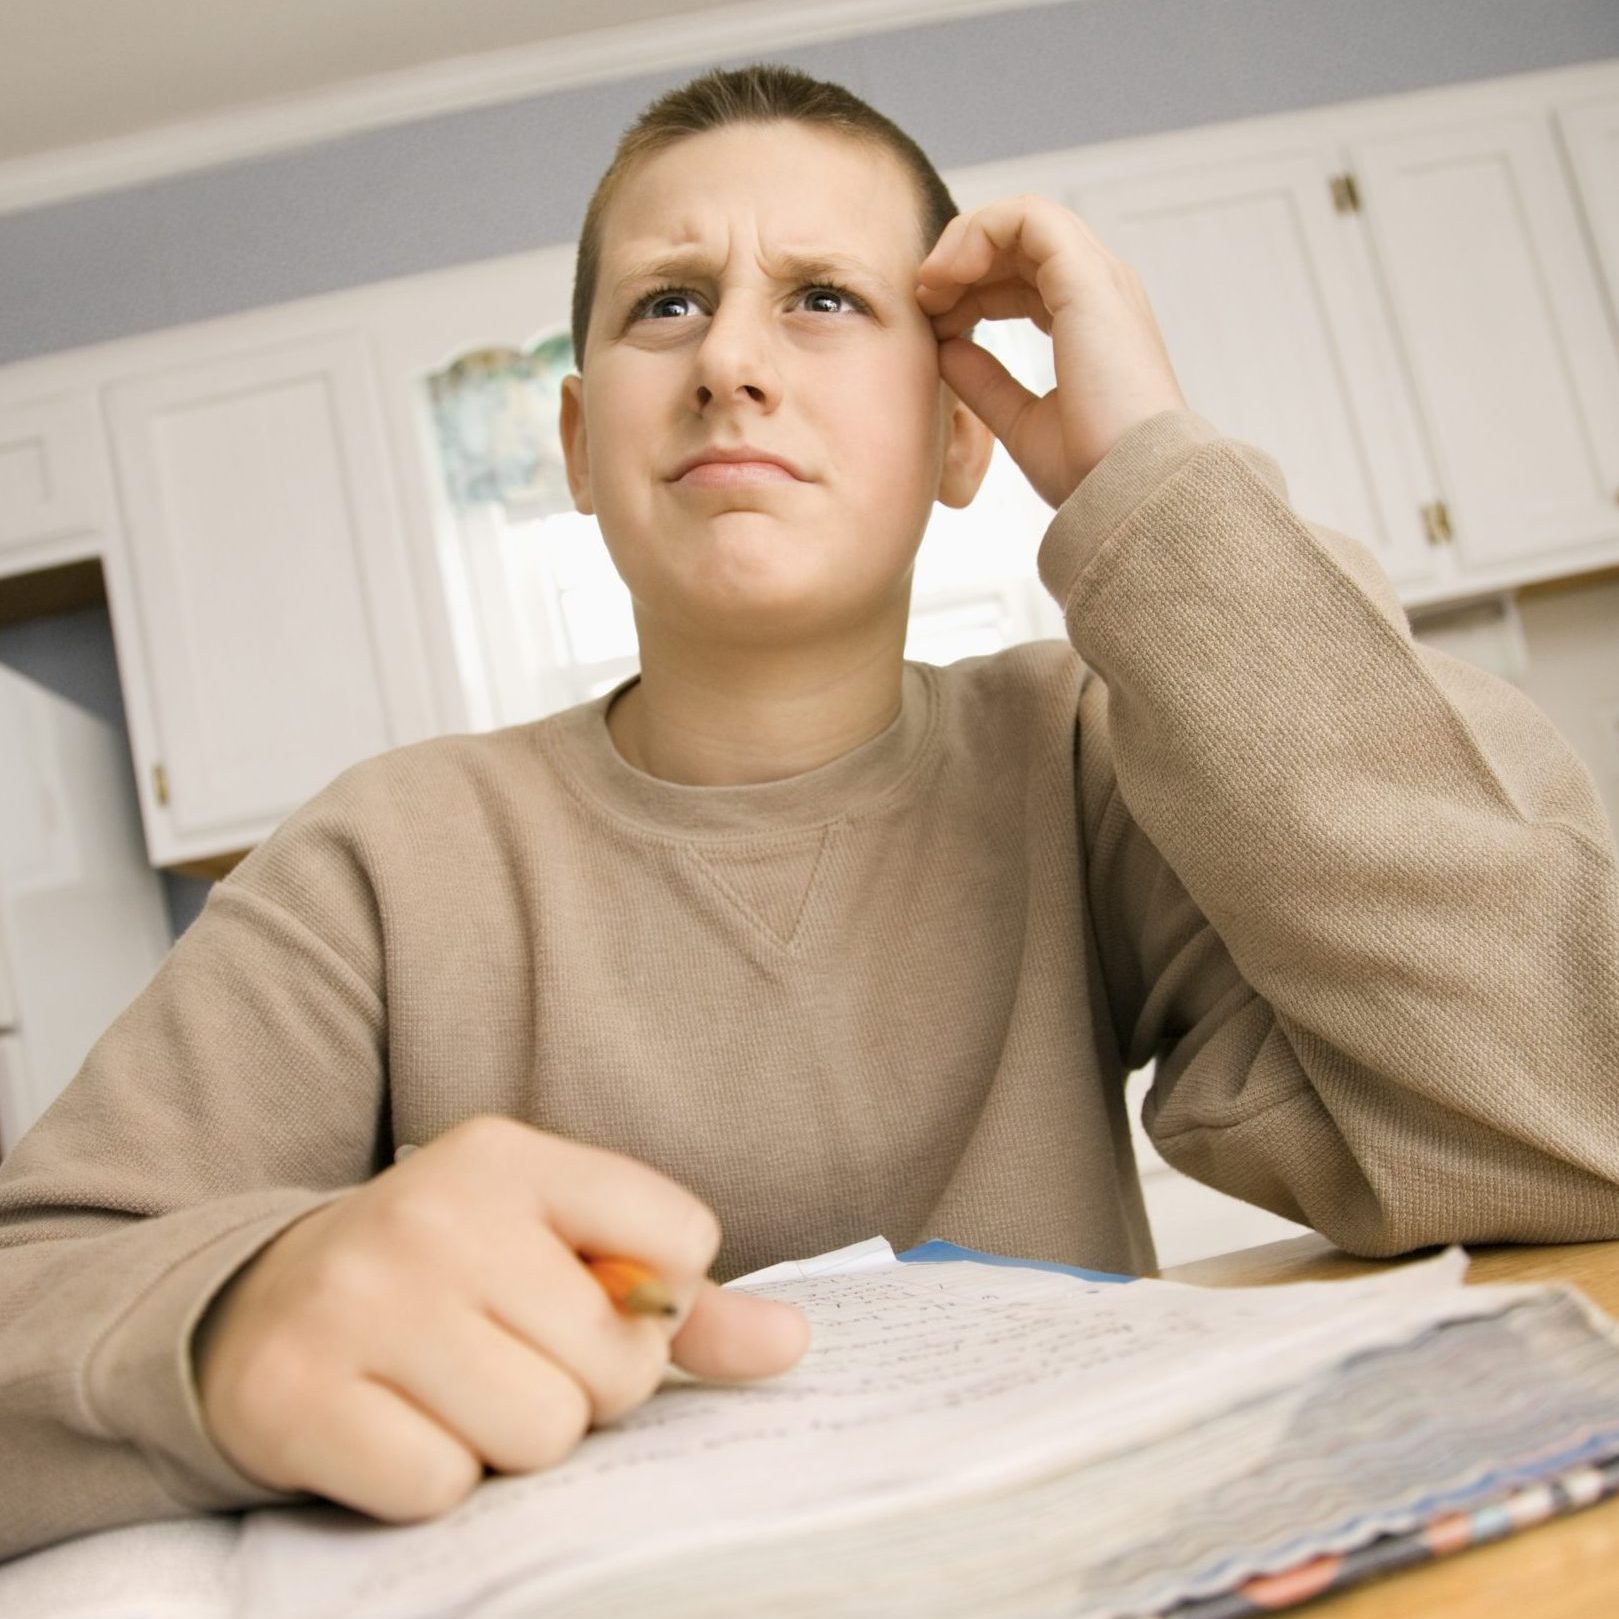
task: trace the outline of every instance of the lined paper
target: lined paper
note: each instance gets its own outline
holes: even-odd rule
[[[1401,1341],[1439,1322],[1498,1313],[1533,1288],[1461,1286],[1467,1257],[1458,1249],[1361,1280],[1253,1289],[1208,1289],[1157,1281],[1102,1285],[1050,1272],[969,1263],[902,1265],[751,1281],[750,1290],[798,1304],[811,1319],[812,1345],[792,1371],[759,1384],[670,1386],[614,1427],[596,1431],[558,1468],[526,1477],[490,1479],[453,1515],[404,1529],[373,1524],[336,1508],[275,1509],[251,1514],[238,1549],[239,1587],[249,1619],[321,1619],[324,1615],[418,1619],[519,1584],[534,1604],[589,1585],[610,1571],[785,1531],[836,1530],[883,1512],[917,1509],[1129,1449],[1242,1400],[1283,1389],[1361,1349]]]

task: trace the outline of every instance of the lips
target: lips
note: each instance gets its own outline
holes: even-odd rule
[[[739,463],[744,462],[767,463],[783,469],[794,478],[802,479],[804,475],[795,463],[784,457],[764,449],[745,445],[728,447],[712,447],[696,452],[681,462],[671,475],[671,481],[678,481],[696,466],[713,463]]]
[[[704,461],[693,467],[676,482],[676,488],[729,489],[743,487],[753,487],[769,484],[787,486],[799,481],[791,472],[776,463],[756,461],[738,462]]]

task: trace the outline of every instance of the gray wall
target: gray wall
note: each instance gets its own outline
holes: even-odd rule
[[[326,142],[315,147],[0,217],[0,362],[384,279],[574,240],[589,193],[622,130],[655,95],[701,71],[685,64],[664,73],[592,85]],[[769,57],[848,85],[911,133],[942,169],[1148,132],[1619,56],[1619,3],[1596,0],[1078,0],[769,53]]]
[[[708,66],[734,66],[752,58],[728,58],[348,137],[292,152],[0,217],[0,363],[342,288],[574,240],[589,193],[621,133],[650,99]],[[1600,0],[1081,0],[762,54],[850,87],[905,128],[943,169],[1098,141],[1619,56],[1619,3]],[[122,725],[109,624],[102,608],[0,630],[0,660]],[[171,876],[167,889],[177,933],[197,912],[207,884]]]

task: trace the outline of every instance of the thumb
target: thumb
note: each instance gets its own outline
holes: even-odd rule
[[[724,1289],[705,1277],[682,1325],[671,1340],[671,1356],[679,1365],[700,1378],[747,1379],[770,1376],[787,1369],[799,1360],[809,1343],[809,1323],[800,1310],[788,1303]]]
[[[1018,381],[994,354],[966,338],[954,337],[942,341],[938,348],[938,364],[942,377],[956,395],[994,434],[1003,443],[1007,443],[1017,421],[1037,396]]]

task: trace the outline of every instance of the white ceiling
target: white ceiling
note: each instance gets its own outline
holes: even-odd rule
[[[628,25],[717,10],[731,0],[0,0],[0,162],[128,135],[245,106],[280,101],[373,76]]]

